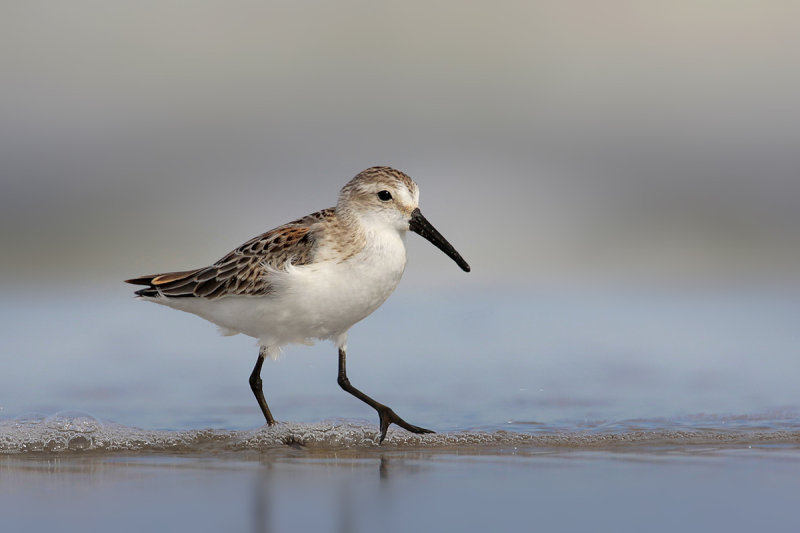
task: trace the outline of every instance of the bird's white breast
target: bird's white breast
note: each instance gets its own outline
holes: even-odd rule
[[[308,343],[313,339],[333,339],[345,333],[350,327],[376,310],[394,290],[401,279],[406,263],[405,234],[393,228],[381,228],[367,232],[366,244],[360,252],[343,261],[332,259],[300,266],[290,266],[284,270],[270,272],[270,281],[275,290],[268,296],[231,296],[209,301],[201,298],[161,299],[157,302],[196,314],[220,326],[223,332],[230,334],[242,333],[257,338],[262,345],[275,348],[291,343]]]

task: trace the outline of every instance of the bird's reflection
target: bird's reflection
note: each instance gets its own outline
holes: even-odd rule
[[[410,462],[405,454],[394,455],[390,452],[371,457],[355,456],[350,457],[332,456],[320,458],[305,454],[288,458],[264,457],[252,478],[250,518],[250,530],[254,533],[265,533],[284,530],[289,526],[302,529],[321,528],[346,533],[359,530],[361,524],[370,523],[374,517],[391,515],[396,502],[396,484],[390,480],[419,471],[422,467],[414,461]],[[287,491],[296,489],[299,483],[304,498],[288,503],[285,498]]]
[[[252,502],[251,515],[252,526],[250,530],[254,533],[268,533],[273,530],[270,521],[270,507],[271,500],[270,495],[271,462],[266,462],[256,474],[252,492],[253,498]]]

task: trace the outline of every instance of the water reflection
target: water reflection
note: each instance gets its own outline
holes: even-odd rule
[[[252,492],[252,505],[250,514],[252,522],[252,526],[250,530],[253,533],[269,533],[273,530],[271,526],[270,519],[272,511],[270,494],[269,473],[269,463],[262,464],[262,469],[255,475]]]
[[[371,527],[380,527],[384,521],[402,514],[396,503],[406,489],[404,481],[425,470],[424,462],[431,459],[424,454],[384,453],[368,457],[358,456],[346,450],[341,451],[346,457],[336,457],[335,453],[320,454],[306,449],[303,456],[287,461],[270,454],[262,455],[259,461],[260,468],[253,472],[250,491],[250,531],[257,533],[282,531],[302,525],[305,530],[333,531],[343,533],[364,530],[366,517]],[[301,497],[288,501],[287,494],[298,490]],[[396,485],[392,480],[401,482]]]
[[[388,460],[385,456],[381,456],[380,460],[379,473],[380,480],[384,480],[388,479],[389,471],[389,464]]]
[[[0,456],[0,523],[4,531],[83,531],[87,528],[139,533],[157,523],[160,529],[190,531],[313,531],[317,532],[408,531],[423,525],[428,530],[472,531],[530,529],[533,521],[545,531],[601,530],[624,517],[630,530],[675,531],[672,516],[701,530],[739,530],[742,523],[783,523],[789,532],[800,527],[794,501],[800,486],[796,475],[797,445],[783,447],[734,447],[724,450],[705,448],[702,453],[630,449],[626,452],[571,450],[534,455],[469,455],[389,451],[356,458],[346,450],[323,454],[308,450],[288,456],[270,454],[177,456],[173,455],[32,457]],[[747,506],[730,503],[748,501]],[[577,504],[583,512],[573,513]]]

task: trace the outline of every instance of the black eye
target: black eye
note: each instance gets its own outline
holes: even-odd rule
[[[390,192],[386,190],[382,190],[377,193],[378,198],[382,201],[388,201],[392,199],[392,196]]]

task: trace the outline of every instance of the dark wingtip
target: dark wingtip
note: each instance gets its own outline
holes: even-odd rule
[[[126,283],[137,285],[151,285],[151,282],[154,276],[141,276],[141,277],[124,280],[125,284]]]
[[[158,296],[158,292],[152,283],[153,279],[158,276],[148,275],[150,276],[141,276],[123,281],[126,283],[137,285],[143,285],[147,287],[136,291],[133,293],[138,297],[151,297]]]
[[[134,294],[139,297],[150,297],[157,296],[157,292],[156,289],[152,288],[146,288],[137,291],[136,290]]]

